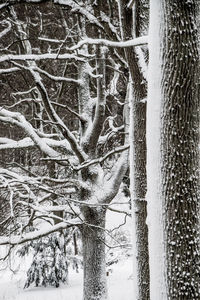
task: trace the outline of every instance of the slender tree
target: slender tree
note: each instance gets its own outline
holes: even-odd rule
[[[130,73],[130,88],[129,93],[130,109],[130,118],[131,122],[130,131],[130,181],[131,179],[130,187],[133,211],[132,215],[134,222],[133,226],[135,230],[133,234],[134,242],[134,277],[134,283],[136,295],[136,299],[140,299],[142,300],[149,299],[149,266],[148,243],[148,230],[146,222],[147,211],[146,210],[146,193],[147,189],[146,176],[146,108],[147,84],[145,71],[141,64],[146,65],[145,58],[145,53],[140,49],[132,48],[128,48],[124,50]],[[121,30],[123,39],[126,40],[136,37],[146,33],[148,25],[148,1],[134,1],[134,3],[128,5],[128,1],[121,0],[119,3],[119,10],[121,14]]]
[[[198,173],[199,159],[199,97],[200,93],[199,86],[199,51],[197,26],[198,14],[198,1],[174,1],[168,0],[156,1],[152,0],[151,4],[150,29],[150,55],[149,88],[147,123],[147,140],[148,162],[147,170],[148,186],[148,213],[150,260],[151,294],[151,299],[157,300],[162,299],[200,299],[200,271],[199,232],[199,177]]]

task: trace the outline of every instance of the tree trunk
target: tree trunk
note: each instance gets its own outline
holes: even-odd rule
[[[128,64],[132,82],[130,85],[129,95],[130,113],[130,188],[132,204],[132,214],[134,231],[133,236],[134,246],[133,244],[134,254],[134,271],[133,269],[134,280],[135,299],[140,300],[149,300],[149,266],[148,243],[148,229],[146,223],[147,212],[146,209],[146,190],[147,186],[146,177],[146,104],[144,100],[147,96],[147,86],[141,70],[139,66],[139,61],[135,51],[135,49],[127,48],[125,52],[126,59]],[[128,1],[124,0],[120,0],[121,15],[122,33],[124,39],[129,39],[135,37],[140,33],[139,22],[140,15],[133,16],[133,11],[127,7]],[[144,5],[145,1],[142,4],[137,1],[135,3],[135,13],[137,13],[138,7]],[[132,24],[133,17],[135,24]]]
[[[106,270],[105,251],[105,213],[106,213],[105,209],[99,208],[85,208],[83,212],[85,218],[85,222],[91,225],[83,225],[82,234],[83,255],[84,273],[84,293],[83,300],[106,300],[107,298]]]
[[[200,266],[199,231],[199,196],[198,192],[199,184],[198,170],[199,160],[199,150],[198,146],[199,138],[199,64],[198,41],[196,13],[197,13],[197,1],[191,0],[174,1],[170,0],[156,1],[152,0],[151,7],[150,52],[150,61],[148,121],[148,142],[147,146],[148,152],[148,190],[149,198],[148,206],[150,242],[150,266],[151,288],[151,299],[155,300],[194,299],[200,299]],[[152,125],[152,114],[155,120]]]
[[[135,259],[134,266],[135,270],[133,271],[135,275],[135,287],[136,299],[147,300],[149,299],[149,265],[148,242],[148,228],[146,222],[147,213],[146,190],[146,120],[145,116],[146,108],[146,104],[132,100],[134,97],[133,95],[130,100],[130,107],[131,111],[130,114],[131,118],[130,127],[130,187],[132,202],[132,216],[134,223],[134,244],[133,246]]]

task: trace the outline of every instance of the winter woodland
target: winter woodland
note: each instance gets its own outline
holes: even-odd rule
[[[197,0],[23,0],[0,0],[0,231],[0,300],[50,299],[89,300],[187,300],[200,299],[200,243],[199,158],[200,36],[200,4]]]

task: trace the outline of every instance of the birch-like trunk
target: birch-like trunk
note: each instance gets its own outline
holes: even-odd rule
[[[83,225],[82,232],[83,257],[84,273],[84,293],[83,300],[107,300],[107,293],[106,272],[105,249],[105,216],[106,210],[101,208],[90,208],[86,207],[83,211],[86,223],[91,225]]]
[[[199,240],[199,179],[198,175],[199,157],[199,97],[200,93],[199,86],[199,61],[197,23],[197,1],[151,0],[150,56],[149,87],[147,130],[148,129],[147,141],[148,157],[148,211],[150,259],[151,299],[155,300],[194,299],[200,299],[200,263]]]

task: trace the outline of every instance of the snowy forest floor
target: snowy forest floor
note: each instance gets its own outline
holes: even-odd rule
[[[31,287],[28,289],[23,289],[24,281],[25,281],[24,274],[11,275],[11,272],[0,272],[0,300],[63,300],[82,300],[82,270],[78,273],[74,270],[69,270],[69,285],[64,285],[58,288],[44,288],[36,287],[38,288]],[[112,266],[113,272],[107,277],[108,283],[109,299],[120,300],[130,300],[133,296],[133,282],[131,278],[132,272],[132,261],[130,257],[128,259],[120,261],[119,263]]]
[[[26,273],[32,260],[31,257],[25,257],[20,259],[18,255],[11,255],[11,266],[14,270],[19,269],[18,272],[12,273],[9,268],[4,268],[4,264],[0,262],[0,300],[75,300],[82,300],[83,280],[83,273],[81,268],[79,268],[79,273],[70,267],[69,272],[69,281],[68,285],[63,285],[58,288],[50,287],[45,288],[32,286],[27,289],[23,289],[26,279]],[[133,251],[124,249],[117,248],[112,250],[113,254],[112,258],[116,257],[119,259],[118,263],[113,264],[107,268],[112,270],[107,278],[108,284],[108,292],[110,300],[129,300],[133,298],[133,279],[132,281],[133,268],[132,257],[129,257]],[[132,230],[132,222],[129,217],[125,223],[123,214],[117,214],[110,211],[107,214],[106,223],[106,227],[108,230],[112,230],[120,225],[120,230],[125,233],[123,234],[130,238]],[[127,198],[123,196],[123,193],[119,193],[114,202],[127,202]],[[120,209],[121,205],[117,205],[114,207]],[[0,248],[0,252],[2,252],[4,248]],[[123,208],[127,208],[126,204]]]

